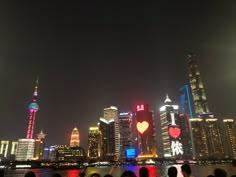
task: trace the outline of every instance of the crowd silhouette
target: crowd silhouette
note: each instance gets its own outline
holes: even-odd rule
[[[139,170],[139,176],[138,176],[132,171],[128,170],[123,172],[120,176],[121,177],[152,177],[154,176],[149,176],[149,172],[147,168],[145,167],[141,167]],[[223,169],[219,168],[215,168],[212,174],[204,177],[227,177],[227,172]],[[192,177],[192,172],[191,168],[189,164],[183,164],[181,167],[181,172],[183,177]],[[170,177],[177,177],[178,175],[178,171],[176,167],[174,166],[172,166],[168,168],[167,176]],[[107,174],[103,176],[97,173],[92,173],[94,174],[90,174],[88,177],[115,177],[111,174]],[[33,171],[29,171],[23,176],[26,177],[36,177],[36,175]],[[78,175],[81,177],[87,177],[86,175],[86,169],[82,170],[81,169],[81,173]],[[59,173],[55,173],[51,176],[54,177],[62,177]],[[4,171],[1,170],[0,173],[0,177],[4,177]],[[236,175],[232,175],[231,177],[236,177]],[[109,171],[112,173],[113,170]]]

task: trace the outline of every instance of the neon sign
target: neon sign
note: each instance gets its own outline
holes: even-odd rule
[[[149,125],[149,123],[145,121],[141,122],[143,123],[139,122],[137,124],[137,130],[142,134],[148,129]]]
[[[171,147],[173,156],[181,154],[183,154],[183,150],[182,143],[181,143],[178,141],[172,141],[171,143]]]
[[[135,110],[139,111],[143,111],[144,109],[144,105],[143,104],[141,105],[137,105],[137,109]]]
[[[176,139],[180,136],[181,132],[180,128],[176,127],[171,127],[170,126],[169,131],[170,136],[174,138],[175,139]]]

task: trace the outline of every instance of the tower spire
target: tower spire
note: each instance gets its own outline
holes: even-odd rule
[[[35,83],[34,94],[33,92],[34,99],[36,99],[38,95],[38,78],[37,76],[36,85]]]
[[[164,102],[166,104],[172,103],[172,102],[169,97],[167,92],[166,97],[166,98]]]
[[[33,100],[31,104],[30,104],[28,108],[30,113],[29,118],[27,133],[26,137],[28,138],[26,139],[32,139],[33,135],[34,128],[34,124],[36,115],[37,110],[38,112],[39,106],[37,103],[38,89],[38,78],[37,78],[35,87],[33,95]]]

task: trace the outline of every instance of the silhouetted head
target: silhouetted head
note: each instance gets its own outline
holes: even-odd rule
[[[36,177],[35,173],[31,171],[30,171],[26,173],[24,177]]]
[[[105,174],[107,175],[104,175],[104,177],[113,177],[113,176],[109,174]]]
[[[189,165],[190,164],[184,164],[181,166],[181,170],[184,177],[187,177],[191,175],[191,169]]]
[[[149,172],[147,168],[145,167],[141,167],[139,171],[139,176],[142,177],[149,177]]]
[[[171,177],[177,177],[177,168],[173,166],[169,168],[168,171],[168,176]]]
[[[227,177],[227,175],[226,171],[220,168],[216,168],[214,171],[214,173],[215,177]]]
[[[61,177],[61,175],[57,173],[53,174],[53,177]]]
[[[121,177],[137,177],[134,172],[130,171],[124,171],[121,175]]]
[[[206,177],[216,177],[213,175],[209,175]]]
[[[99,177],[101,176],[97,173],[94,173],[90,176],[93,177]]]

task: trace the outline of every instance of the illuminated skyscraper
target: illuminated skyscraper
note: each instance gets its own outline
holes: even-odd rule
[[[79,147],[80,144],[79,133],[78,129],[76,127],[72,130],[70,142],[70,147]]]
[[[226,138],[226,142],[225,140],[227,146],[228,154],[227,152],[228,157],[232,159],[236,159],[236,136],[235,131],[234,120],[232,119],[224,119],[223,121],[225,134]]]
[[[103,114],[103,118],[101,119],[100,117],[100,130],[102,134],[102,146],[107,146],[101,149],[105,150],[104,153],[108,156],[114,156],[119,157],[120,151],[120,134],[118,122],[118,111],[117,107],[113,106],[111,106],[109,107],[104,109]]]
[[[188,67],[189,77],[192,94],[195,111],[195,113],[199,116],[202,114],[209,113],[209,110],[206,96],[202,80],[200,74],[199,65],[198,67],[196,55],[192,54],[189,54],[188,57],[188,62],[187,60]]]
[[[156,134],[155,130],[154,117],[153,112],[149,110],[149,108],[147,104],[136,105],[136,116],[135,114],[136,120],[136,126],[138,134],[138,146],[140,153],[138,156],[139,159],[142,159],[155,158],[159,155],[157,155],[156,141]]]
[[[132,127],[133,129],[132,123],[133,125],[133,117],[132,113],[128,112],[123,112],[119,114],[119,121],[120,139],[120,157],[124,159],[125,157],[126,159],[126,150],[132,148],[133,148],[133,144],[134,138],[132,135],[133,130]]]
[[[175,149],[175,144],[180,144],[179,137],[181,134],[181,128],[180,130],[178,123],[177,125],[178,117],[178,113],[179,109],[178,105],[173,105],[172,102],[168,96],[167,94],[164,103],[165,105],[160,108],[160,114],[161,130],[162,146],[163,152],[162,156],[165,158],[177,158],[175,157],[179,155],[184,153],[182,151],[183,148],[181,144],[179,147],[179,150],[181,151],[176,152]]]
[[[16,156],[16,160],[19,161],[23,161],[32,160],[34,156],[34,152],[35,140],[33,139],[19,139],[18,142],[18,146]]]
[[[98,127],[89,127],[88,140],[88,158],[93,159],[99,159],[101,156],[101,133]]]
[[[45,135],[41,129],[41,131],[38,135],[37,133],[37,138],[35,140],[35,146],[34,155],[34,159],[41,159],[39,160],[43,159],[44,148],[45,144],[45,139],[46,133]]]
[[[194,159],[207,159],[209,154],[209,152],[207,144],[207,138],[205,128],[205,124],[204,119],[200,118],[193,118],[189,120],[191,121],[190,122],[192,131],[193,139],[193,155]]]
[[[34,126],[36,114],[37,110],[38,112],[39,107],[37,103],[38,91],[38,81],[37,79],[36,84],[33,96],[33,100],[31,104],[30,104],[28,108],[29,108],[30,113],[28,125],[27,136],[26,134],[27,139],[32,139],[33,137],[34,130]]]
[[[207,138],[207,142],[209,151],[209,157],[211,158],[220,159],[224,158],[224,151],[223,147],[222,140],[219,127],[218,120],[219,119],[213,118],[208,118],[210,119],[205,119],[206,125],[205,129],[206,129]]]

